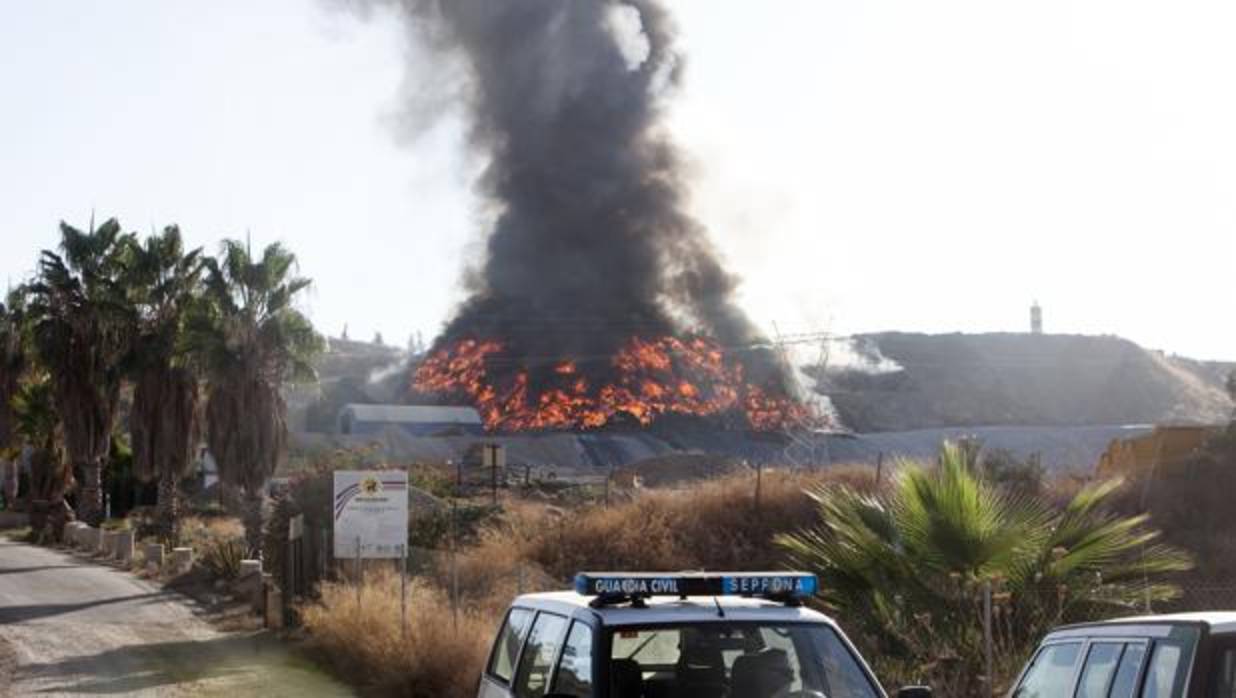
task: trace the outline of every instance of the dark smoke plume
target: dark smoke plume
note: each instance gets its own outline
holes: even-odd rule
[[[731,299],[737,280],[723,269],[700,224],[684,213],[684,188],[678,153],[660,126],[664,99],[678,83],[683,60],[674,50],[674,31],[665,8],[656,0],[371,0],[368,5],[395,6],[420,44],[463,65],[467,76],[463,91],[470,120],[470,139],[488,161],[479,188],[499,208],[482,263],[465,276],[470,296],[448,327],[444,338],[471,336],[517,338],[525,355],[608,354],[633,334],[662,335],[684,330],[708,334],[727,344],[753,340],[753,327]]]

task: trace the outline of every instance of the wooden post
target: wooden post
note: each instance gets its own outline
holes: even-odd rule
[[[986,686],[988,698],[994,698],[994,658],[992,628],[992,583],[990,579],[985,582],[983,594],[984,624],[983,630],[984,635],[986,674]]]
[[[318,552],[319,582],[327,578],[328,568],[328,559],[333,558],[333,552],[330,548],[329,532],[327,528],[323,527],[320,531],[320,535],[321,545]]]
[[[401,636],[406,642],[407,636],[407,573],[408,563],[407,546],[405,543],[401,548],[401,571],[400,575],[401,583]]]
[[[756,475],[755,502],[754,502],[757,513],[761,510],[762,471],[763,464],[760,462],[756,464]]]
[[[282,611],[285,628],[288,624],[291,610],[291,600],[295,593],[295,543],[293,537],[293,525],[289,520],[289,526],[285,564],[285,589],[282,598]]]
[[[452,588],[451,595],[451,607],[454,631],[458,632],[458,606],[459,586],[457,556],[457,550],[458,546],[457,501],[452,499],[451,534],[451,547],[450,551]]]
[[[355,564],[356,580],[355,579],[358,609],[358,613],[361,608],[361,589],[363,577],[361,550],[361,539],[358,535],[356,539]]]
[[[876,477],[875,481],[877,487],[881,484],[884,458],[884,452],[880,451],[877,456]]]

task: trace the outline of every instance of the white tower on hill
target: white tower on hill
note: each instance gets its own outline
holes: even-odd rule
[[[1031,333],[1037,335],[1043,334],[1042,309],[1036,300],[1031,307],[1030,312]]]

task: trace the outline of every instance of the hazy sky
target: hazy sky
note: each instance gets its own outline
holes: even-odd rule
[[[761,326],[786,331],[988,331],[1025,329],[1031,300],[1042,302],[1048,331],[1121,334],[1149,346],[1206,358],[1236,358],[1236,235],[1236,4],[1227,1],[1053,0],[1017,4],[987,0],[768,0],[674,0],[689,69],[670,120],[693,166],[693,211],[708,225],[733,270],[744,276],[742,302]],[[314,0],[171,2],[163,0],[44,0],[0,3],[0,274],[16,282],[32,270],[38,249],[55,244],[59,219],[85,226],[92,210],[142,231],[177,221],[193,243],[214,249],[220,237],[250,234],[255,245],[281,239],[292,247],[317,286],[306,305],[324,332],[368,338],[377,330],[399,344],[417,329],[430,338],[460,298],[458,272],[482,235],[469,182],[479,163],[463,149],[458,122],[447,119],[416,139],[403,138],[392,125],[404,92],[435,78],[430,71],[404,76],[406,46],[397,23],[379,15],[365,23]]]

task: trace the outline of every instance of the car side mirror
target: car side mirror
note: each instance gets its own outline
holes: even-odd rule
[[[932,689],[927,686],[907,686],[901,688],[897,691],[896,698],[932,698],[933,694]]]

